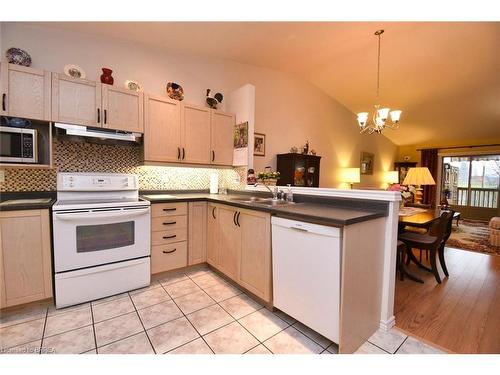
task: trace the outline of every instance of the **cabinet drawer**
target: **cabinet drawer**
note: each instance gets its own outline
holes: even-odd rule
[[[156,203],[151,206],[151,217],[171,216],[180,215],[187,215],[187,205],[186,201],[181,203]]]
[[[151,232],[159,231],[172,230],[176,229],[187,228],[187,216],[182,216],[176,215],[174,216],[163,217],[161,216],[152,218],[151,223]]]
[[[159,245],[168,244],[181,241],[187,241],[187,228],[182,228],[180,229],[163,231],[151,232],[151,245]]]
[[[153,274],[187,266],[187,242],[180,242],[172,244],[156,246],[152,246],[151,257],[151,273]]]

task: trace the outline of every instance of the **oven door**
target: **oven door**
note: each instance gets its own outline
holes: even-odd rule
[[[54,252],[54,260],[55,272],[61,272],[138,258],[150,255],[150,207],[121,207],[114,208],[82,210],[60,211],[53,211]]]

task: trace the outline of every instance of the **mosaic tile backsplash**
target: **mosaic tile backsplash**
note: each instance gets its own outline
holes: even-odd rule
[[[88,172],[129,173],[138,174],[140,190],[172,190],[209,189],[210,175],[216,173],[219,177],[219,185],[231,189],[240,189],[244,187],[246,173],[245,168],[221,169],[216,168],[143,166],[141,159],[141,147],[134,145],[106,145],[64,140],[54,138],[53,143],[54,169],[31,169],[27,168],[11,169],[5,169],[5,182],[0,184],[0,192],[31,191],[56,191],[56,178],[57,172]]]

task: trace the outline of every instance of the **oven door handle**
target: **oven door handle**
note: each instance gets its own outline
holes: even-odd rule
[[[149,213],[150,209],[148,206],[148,208],[140,209],[124,210],[112,211],[112,213],[108,211],[101,212],[97,211],[81,213],[60,213],[58,212],[54,213],[56,219],[66,221],[91,220],[96,220],[105,218],[108,219],[110,218],[119,219],[131,218],[143,215],[144,214]]]

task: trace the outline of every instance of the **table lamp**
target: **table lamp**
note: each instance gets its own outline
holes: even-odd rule
[[[408,172],[403,182],[403,185],[414,185],[416,188],[415,199],[415,203],[421,203],[423,195],[421,185],[435,185],[435,181],[432,176],[428,168],[426,167],[416,167],[414,168],[409,168]]]
[[[353,184],[355,183],[359,183],[360,181],[360,168],[343,168],[341,171],[341,181],[350,184],[350,188],[353,189]]]
[[[390,185],[393,184],[399,183],[399,172],[397,171],[385,171],[384,174],[384,179],[383,177],[384,182]]]

